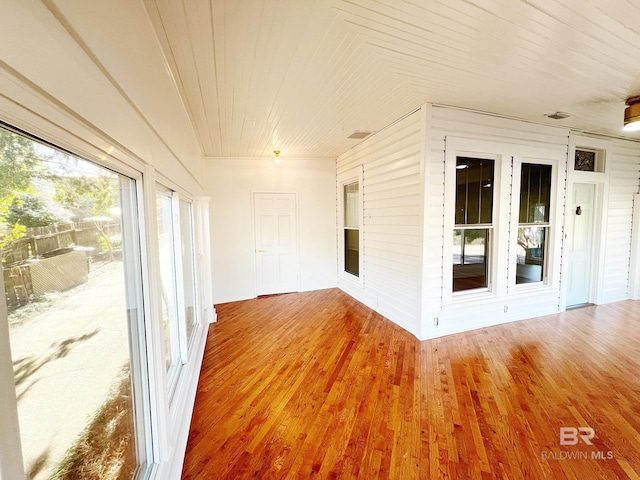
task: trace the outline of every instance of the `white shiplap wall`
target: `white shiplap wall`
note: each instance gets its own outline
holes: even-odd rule
[[[603,285],[601,296],[601,304],[626,299],[630,295],[628,291],[633,219],[634,195],[640,191],[639,179],[640,165],[640,143],[621,140],[615,140],[613,144],[611,161],[609,165],[609,189],[607,215]]]
[[[339,157],[337,163],[337,176],[356,167],[363,168],[363,228],[361,285],[339,279],[339,286],[345,291],[417,336],[420,331],[419,312],[420,304],[422,197],[422,141],[424,129],[422,109],[416,111],[374,135]]]
[[[447,137],[471,139],[503,145],[516,150],[523,147],[536,148],[566,159],[569,135],[569,129],[546,126],[453,108],[433,106],[428,121],[429,126],[426,153],[427,183],[425,187],[425,228],[422,303],[422,321],[421,338],[430,338],[480,327],[551,313],[558,310],[560,302],[560,289],[557,284],[536,292],[517,290],[506,295],[480,300],[473,300],[444,305],[445,290],[450,287],[443,285],[444,268],[452,268],[449,259],[444,259],[445,241],[445,145]],[[563,204],[555,205],[560,216],[564,210],[564,175],[566,167],[566,162],[558,167],[562,193],[557,200]],[[438,327],[434,321],[437,316]]]
[[[422,339],[430,338],[511,321],[554,313],[563,308],[563,284],[566,274],[563,270],[565,211],[568,183],[566,175],[572,171],[567,161],[570,151],[571,132],[568,128],[548,126],[445,106],[427,105],[405,117],[338,158],[337,176],[357,167],[363,168],[363,260],[361,285],[338,278],[341,288]],[[488,298],[450,301],[447,297],[442,273],[451,266],[445,256],[445,163],[447,138],[476,140],[522,156],[522,162],[528,158],[556,160],[557,188],[554,251],[548,285],[531,288],[507,287],[506,291]],[[606,220],[603,224],[604,262],[599,272],[601,289],[596,301],[604,303],[628,298],[633,218],[633,196],[639,192],[640,143],[611,138],[607,164]],[[503,191],[500,197],[503,201],[511,196]],[[516,152],[539,152],[526,154]]]

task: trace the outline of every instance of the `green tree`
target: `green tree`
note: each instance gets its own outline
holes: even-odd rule
[[[56,192],[53,199],[75,213],[79,220],[94,216],[94,224],[100,233],[99,239],[102,245],[103,250],[109,254],[112,261],[114,257],[114,243],[122,240],[111,238],[104,230],[100,222],[95,217],[112,217],[112,209],[116,203],[119,193],[118,188],[119,184],[116,175],[110,175],[105,173],[101,175],[90,175],[57,177],[53,180]]]
[[[33,180],[41,175],[43,171],[42,157],[35,150],[33,141],[21,136],[0,128],[0,248],[8,241],[19,238],[24,235],[25,228],[18,219],[8,220],[11,208],[15,201],[25,193],[33,193]]]
[[[30,193],[23,193],[16,196],[9,207],[6,217],[6,222],[10,225],[20,225],[30,228],[51,225],[67,221],[69,215],[61,208],[55,205],[38,195]]]
[[[54,183],[56,192],[54,196],[54,200],[62,205],[66,208],[75,212],[78,217],[105,216],[112,216],[111,210],[115,204],[118,194],[118,183],[117,179],[111,176],[73,176],[59,177],[52,177]]]

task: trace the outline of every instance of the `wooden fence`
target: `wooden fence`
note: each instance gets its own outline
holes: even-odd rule
[[[2,263],[5,268],[32,258],[46,257],[54,255],[70,247],[80,246],[85,247],[96,254],[103,249],[101,238],[107,238],[119,234],[121,230],[120,223],[112,221],[92,221],[90,222],[81,222],[41,227],[28,228],[24,237],[8,243],[2,250]]]
[[[118,221],[92,221],[31,228],[27,229],[25,236],[6,245],[0,250],[8,309],[12,310],[28,303],[32,296],[49,291],[62,291],[87,281],[88,261],[92,258],[103,254],[108,239],[120,235],[121,227]],[[80,246],[84,252],[74,252]],[[86,260],[80,262],[78,253]],[[109,257],[113,260],[113,251]],[[53,262],[49,265],[49,259]]]

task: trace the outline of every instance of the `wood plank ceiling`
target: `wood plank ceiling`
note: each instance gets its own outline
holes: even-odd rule
[[[278,148],[284,157],[335,157],[359,142],[346,138],[356,130],[376,131],[426,102],[465,107],[537,122],[566,126],[582,131],[635,138],[621,131],[625,98],[640,94],[640,4],[627,0],[425,0],[144,0],[146,6],[206,157],[253,157],[269,155]],[[554,122],[544,116],[559,110],[570,113],[570,118]]]

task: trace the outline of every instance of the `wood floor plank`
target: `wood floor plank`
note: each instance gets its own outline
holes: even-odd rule
[[[310,292],[267,297],[217,306],[218,321],[209,332],[182,476],[183,480],[260,478],[385,479],[639,479],[640,474],[640,302],[628,301],[571,311],[422,342],[337,289]],[[595,429],[591,445],[579,438],[577,445],[560,445],[560,427]]]

